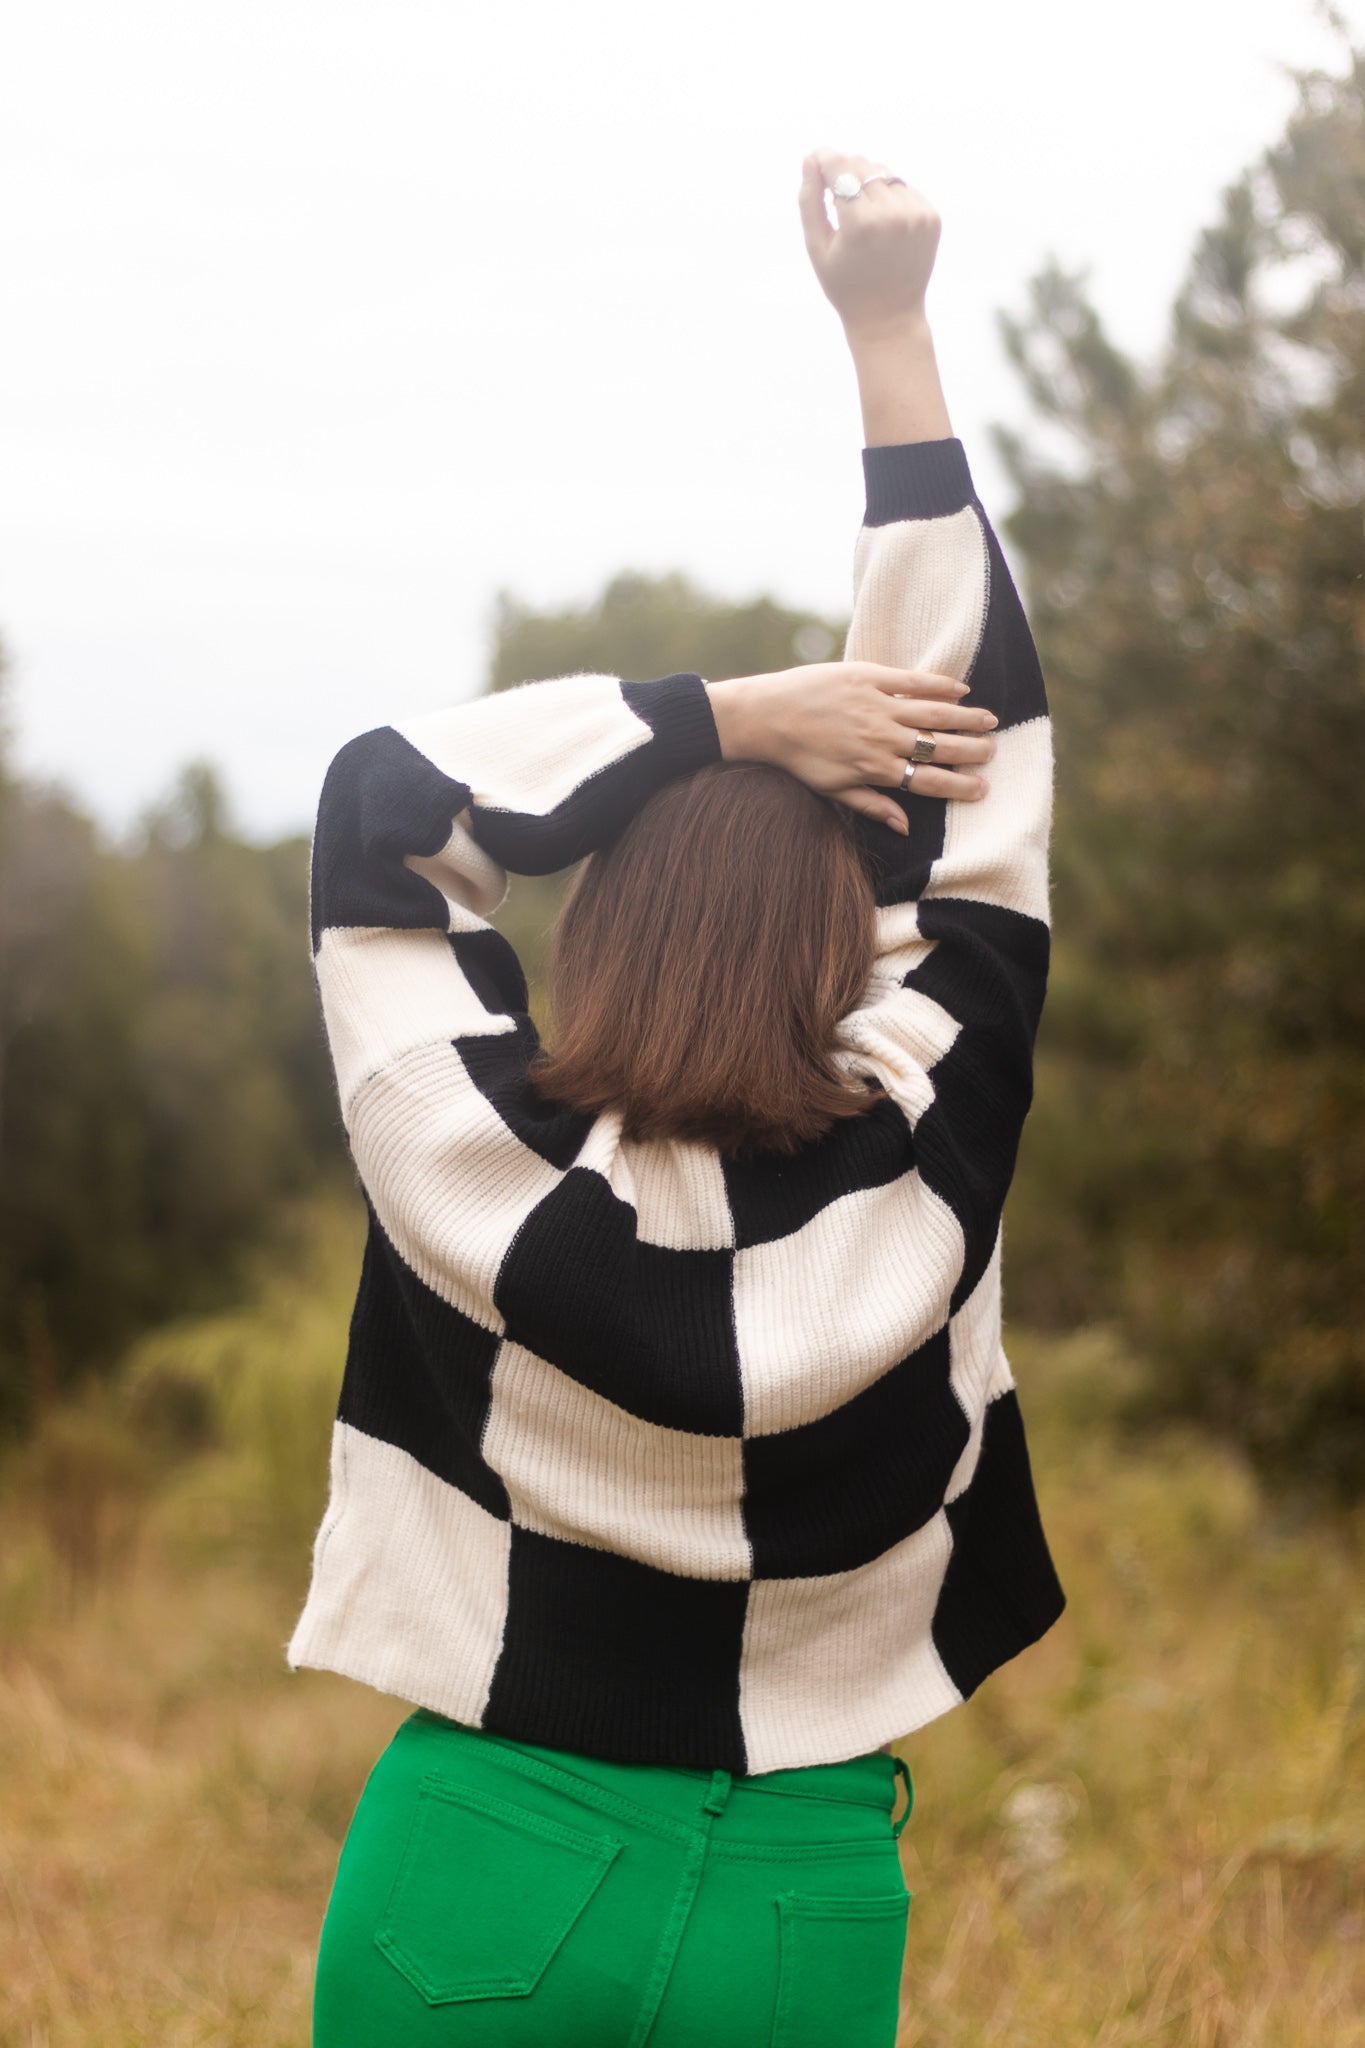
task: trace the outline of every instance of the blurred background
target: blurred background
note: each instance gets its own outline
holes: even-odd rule
[[[316,1009],[307,942],[308,832],[326,761],[355,731],[490,688],[575,669],[740,674],[838,654],[862,498],[856,395],[837,322],[807,268],[795,206],[802,154],[816,146],[871,154],[929,192],[945,221],[930,306],[951,413],[1027,601],[1049,682],[1057,738],[1053,978],[1006,1237],[1006,1334],[1068,1612],[1044,1640],[903,1746],[916,1786],[902,2044],[1334,2048],[1365,2042],[1365,1288],[1359,1227],[1365,1188],[1365,835],[1365,1],[1150,0],[1139,18],[1072,0],[948,9],[524,4],[504,13],[420,0],[238,0],[236,7],[54,0],[7,23],[0,54],[0,644],[0,2043],[45,2048],[305,2042],[316,1936],[350,1812],[405,1704],[282,1658],[306,1586],[363,1230]],[[500,918],[536,974],[559,885],[516,883]]]

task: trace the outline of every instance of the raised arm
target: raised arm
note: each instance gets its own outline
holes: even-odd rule
[[[881,905],[890,908],[926,894],[1003,904],[1046,923],[1052,761],[1047,701],[1033,640],[996,536],[976,493],[963,447],[953,436],[924,301],[941,229],[932,208],[914,188],[877,179],[843,201],[837,230],[826,217],[824,190],[843,172],[866,178],[875,168],[867,159],[823,153],[806,158],[800,198],[807,248],[822,287],[841,316],[856,372],[864,425],[865,516],[855,547],[853,616],[841,662],[709,685],[723,753],[770,760],[854,808]],[[916,764],[908,790],[901,777],[921,729],[935,737],[933,760]],[[883,921],[888,944],[897,923]]]
[[[823,154],[806,159],[800,203],[808,250],[822,286],[841,317],[856,372],[864,426],[865,518],[855,552],[855,603],[844,658],[939,671],[969,683],[962,711],[986,705],[998,720],[985,780],[991,795],[979,808],[905,805],[908,833],[903,847],[873,846],[881,902],[889,905],[923,893],[1002,903],[1046,922],[1052,755],[1046,693],[1031,634],[991,522],[977,496],[962,445],[953,437],[926,307],[926,292],[941,232],[937,214],[915,189],[875,179],[842,206],[837,233],[826,219],[822,191],[844,170],[862,179],[876,169],[868,160]],[[914,787],[941,796],[917,768]]]
[[[999,1223],[1032,1093],[1032,1056],[1050,962],[1048,861],[1053,772],[1051,724],[1041,669],[1019,596],[948,419],[923,296],[940,236],[937,216],[914,189],[877,180],[845,202],[837,234],[823,217],[823,185],[846,169],[862,179],[876,168],[864,159],[808,158],[801,194],[807,245],[821,282],[843,320],[858,378],[865,432],[866,511],[855,554],[855,602],[844,658],[943,672],[970,684],[960,709],[984,703],[998,718],[984,796],[977,802],[901,799],[908,830],[901,835],[859,820],[877,891],[880,954],[864,1007],[846,1020],[842,1038],[851,1059],[869,1058],[900,1101],[913,1130],[917,1169],[964,1224],[964,1258],[953,1306],[967,1299],[999,1258]]]
[[[1052,790],[1051,731],[1041,669],[1018,595],[948,418],[923,299],[940,233],[936,215],[917,191],[877,179],[843,201],[837,230],[826,220],[824,191],[843,171],[867,178],[876,168],[865,159],[822,154],[806,160],[800,201],[807,246],[819,280],[844,322],[864,411],[866,512],[855,546],[853,615],[842,662],[807,674],[803,698],[798,674],[739,682],[716,710],[723,749],[750,747],[849,803],[877,893],[879,954],[863,1001],[840,1025],[840,1053],[854,1071],[874,1071],[905,1114],[917,1174],[962,1225],[962,1264],[952,1281],[953,1308],[997,1279],[1000,1219],[1032,1093],[1032,1055],[1049,965],[1048,854]],[[899,785],[917,727],[936,734],[937,750],[906,791]]]

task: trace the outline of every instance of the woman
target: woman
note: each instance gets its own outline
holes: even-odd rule
[[[310,1588],[287,1660],[340,1671],[415,1704],[368,1778],[345,1842],[321,1937],[314,2047],[891,2048],[908,1906],[896,1845],[914,1790],[892,1743],[954,1705],[1056,1621],[1064,1602],[1039,1521],[1012,1376],[1000,1342],[1000,1218],[1025,1114],[1047,965],[1051,739],[1044,685],[1020,604],[946,413],[924,306],[940,225],[920,194],[864,159],[824,153],[805,161],[800,201],[808,253],[850,341],[862,399],[867,497],[845,660],[750,678],[562,676],[361,736],[338,753],[323,788],[312,862],[316,970],[346,1128],[371,1215]],[[540,1049],[514,952],[488,922],[512,870],[544,873],[585,857],[552,962],[557,1044]]]

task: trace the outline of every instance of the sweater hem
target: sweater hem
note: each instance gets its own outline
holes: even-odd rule
[[[728,1769],[738,1777],[761,1777],[773,1771],[844,1763],[872,1753],[895,1754],[914,1734],[967,1701],[992,1673],[988,1671],[966,1692],[948,1698],[947,1689],[897,1718],[894,1727],[880,1722],[842,1740],[829,1735],[798,1746],[767,1742],[760,1770],[747,1770],[747,1760],[728,1755],[700,1765],[693,1759],[680,1766],[672,1753],[663,1753],[650,1744],[631,1745],[630,1752],[579,1749],[576,1753],[602,1761],[681,1769]],[[363,1656],[348,1655],[340,1645],[330,1648],[305,1640],[301,1629],[289,1647],[288,1668],[324,1670],[478,1732],[484,1732],[510,1742],[543,1745],[549,1741],[543,1730],[520,1732],[503,1722],[493,1728],[474,1718],[439,1687],[402,1679],[370,1666]],[[999,1669],[1050,1632],[1065,1605],[1064,1597],[1052,1610],[1041,1610],[1047,1617],[1021,1624],[1015,1644],[990,1670]]]

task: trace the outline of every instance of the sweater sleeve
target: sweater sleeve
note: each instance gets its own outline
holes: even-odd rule
[[[314,955],[332,1051],[346,1050],[365,1064],[365,1049],[348,1041],[372,1033],[374,1058],[387,1056],[403,1030],[393,1001],[377,988],[372,1008],[361,1001],[343,1017],[329,1001],[327,960],[367,935],[409,940],[399,953],[431,952],[419,935],[440,934],[475,975],[480,1002],[505,1019],[526,1009],[525,981],[513,950],[487,921],[505,897],[508,871],[538,875],[564,868],[610,840],[656,790],[673,777],[720,757],[720,744],[705,685],[695,673],[636,683],[603,675],[577,674],[531,683],[360,735],[340,748],[323,782],[312,846],[310,884]],[[445,1019],[420,1004],[412,1025],[440,1035]]]
[[[864,450],[866,513],[855,547],[854,606],[844,657],[948,673],[971,682],[965,702],[996,713],[996,755],[985,767],[988,793],[977,802],[902,795],[909,836],[859,816],[856,827],[877,889],[878,953],[863,1003],[841,1026],[842,1055],[854,1069],[870,1065],[906,1114],[918,1163],[969,1226],[968,1237],[984,1252],[994,1237],[1032,1095],[1032,1056],[1049,964],[1049,850],[1053,773],[1051,723],[1040,663],[1020,600],[991,524],[975,492],[961,442],[950,439]]]
[[[326,775],[314,834],[311,883],[314,948],[328,928],[446,929],[452,912],[486,916],[498,907],[507,889],[507,871],[542,874],[566,867],[606,842],[665,781],[720,757],[719,739],[702,677],[684,673],[649,682],[630,682],[602,675],[577,674],[531,683],[362,734],[339,750]]]
[[[339,749],[323,781],[312,845],[310,876],[314,968],[344,1126],[364,1191],[385,1232],[429,1285],[487,1323],[493,1274],[481,1222],[505,1201],[530,1203],[571,1163],[586,1134],[582,1115],[541,1104],[524,1075],[538,1042],[521,965],[512,945],[488,920],[505,895],[508,871],[548,874],[606,844],[662,784],[720,757],[720,742],[703,679],[689,672],[642,683],[584,673],[540,681],[362,734]]]

